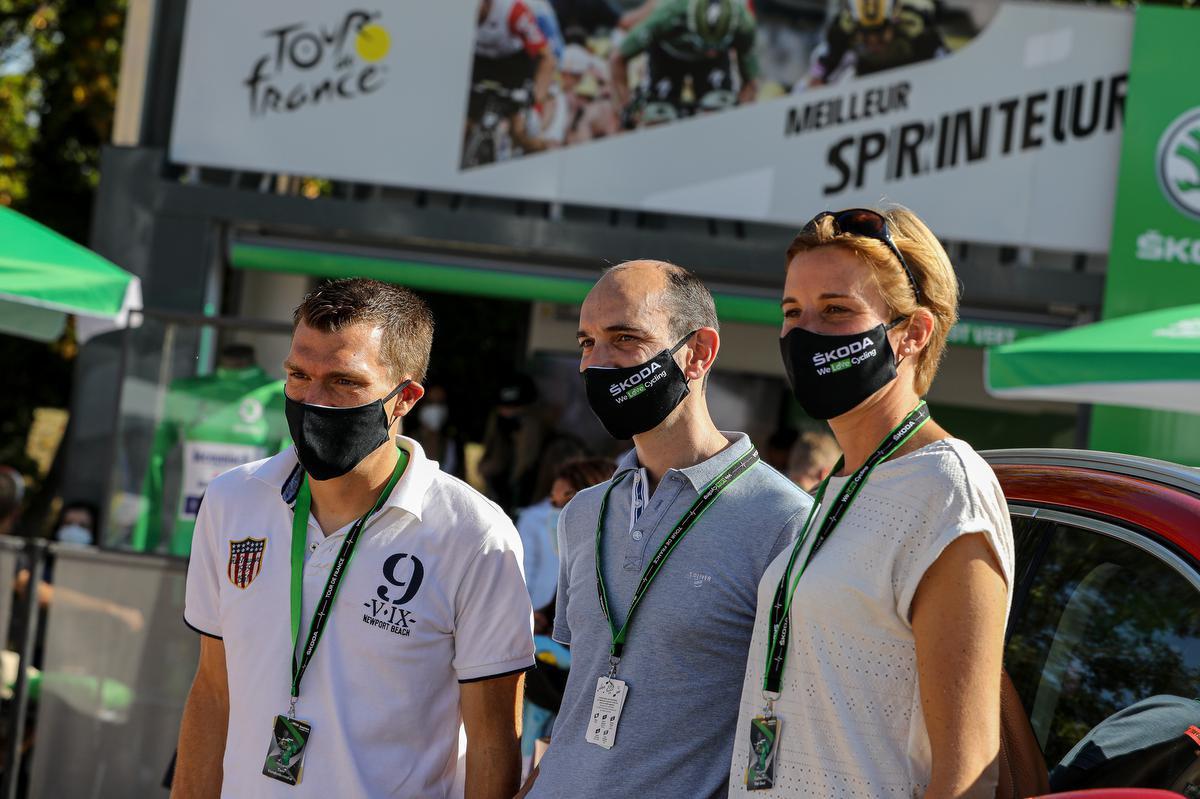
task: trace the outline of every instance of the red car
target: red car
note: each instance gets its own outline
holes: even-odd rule
[[[1109,715],[1156,694],[1200,699],[1200,470],[1133,456],[1070,450],[1004,450],[983,453],[998,476],[1009,503],[1016,546],[1016,586],[1006,642],[1005,665],[1019,695],[1046,763],[1053,768],[1080,739]],[[1101,790],[1056,794],[1055,798],[1124,799],[1198,795],[1181,784],[1130,787],[1105,785]]]

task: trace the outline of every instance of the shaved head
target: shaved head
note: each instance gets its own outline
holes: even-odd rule
[[[670,262],[651,259],[637,259],[621,263],[607,270],[588,295],[600,293],[625,306],[629,316],[638,326],[658,331],[665,328],[666,338],[675,341],[700,328],[707,327],[719,330],[719,324],[712,296],[701,280],[691,271]]]

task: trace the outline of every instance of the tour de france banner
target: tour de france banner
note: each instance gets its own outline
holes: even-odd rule
[[[945,238],[1100,253],[1108,250],[1133,22],[1132,13],[1103,6],[987,0],[497,0],[425,3],[385,0],[362,6],[346,0],[207,0],[189,3],[170,152],[175,163],[320,177],[427,189],[794,225],[822,210],[897,201],[917,209]]]
[[[1179,305],[1200,303],[1200,82],[1180,76],[1200,76],[1200,12],[1147,5],[1138,9],[1129,87],[1129,110],[1121,156],[1104,310],[1105,318]]]

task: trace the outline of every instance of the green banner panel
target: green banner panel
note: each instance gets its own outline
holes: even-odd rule
[[[413,289],[517,300],[572,304],[580,304],[595,281],[590,279],[474,267],[435,264],[399,259],[235,242],[231,247],[230,262],[236,268],[311,275],[321,277],[366,277],[401,284]],[[960,320],[949,335],[949,344],[977,348],[1013,342],[1046,333],[1048,328],[1002,322]],[[782,316],[778,300],[772,297],[716,292],[713,299],[722,322],[737,322],[777,326],[781,324]]]
[[[1195,10],[1146,5],[1137,8],[1117,195],[1104,306],[1105,319],[1156,309],[1200,302],[1200,83],[1193,78],[1200,74],[1200,14]],[[1097,406],[1093,415],[1091,447],[1150,456],[1200,465],[1200,416],[1185,414]]]

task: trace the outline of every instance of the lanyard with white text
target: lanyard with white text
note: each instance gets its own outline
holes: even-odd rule
[[[610,484],[603,497],[596,529],[596,571],[599,602],[612,636],[610,651],[610,677],[615,675],[617,664],[620,660],[634,614],[650,585],[669,555],[721,493],[759,461],[759,453],[753,447],[702,489],[699,496],[666,538],[643,572],[624,623],[618,631],[612,620],[601,568],[601,544],[607,504],[612,491],[629,472],[623,474]]]
[[[297,658],[296,651],[301,624],[304,557],[307,540],[307,527],[311,504],[311,492],[306,473],[302,479],[294,510],[291,552],[291,607],[292,675],[289,716],[294,718],[302,677],[314,654],[328,620],[329,613],[366,521],[382,507],[406,468],[410,455],[404,450],[399,448],[399,457],[389,480],[371,510],[357,520],[344,539],[310,623],[309,632],[303,652]]]
[[[814,504],[802,530],[795,543],[786,568],[775,593],[771,609],[767,655],[763,681],[763,694],[769,705],[778,698],[786,658],[790,624],[790,608],[800,579],[815,555],[840,522],[875,467],[890,457],[931,419],[926,402],[922,401],[897,427],[893,429],[869,458],[848,480],[818,529],[809,552],[798,570],[793,573],[798,556],[804,547],[826,491],[829,476],[822,482],[816,494]],[[840,471],[844,465],[844,458],[839,460],[832,473]]]

